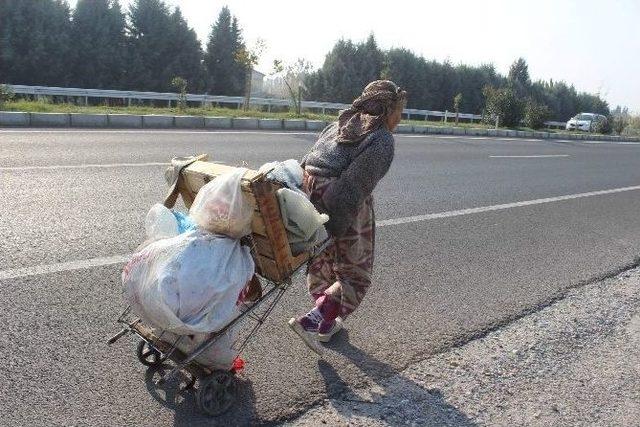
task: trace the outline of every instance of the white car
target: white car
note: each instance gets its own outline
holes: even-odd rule
[[[598,114],[592,113],[580,113],[569,120],[566,124],[566,130],[579,130],[589,132],[593,131],[593,125],[598,122],[602,120],[607,120],[606,116]]]

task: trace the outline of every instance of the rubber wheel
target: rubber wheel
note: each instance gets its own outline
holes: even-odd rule
[[[164,361],[160,352],[150,347],[146,341],[143,340],[139,342],[137,348],[137,356],[139,360],[143,365],[151,367],[156,367],[161,365]]]
[[[197,404],[201,411],[210,416],[217,416],[227,411],[232,406],[235,401],[236,395],[236,385],[233,372],[227,371],[214,371],[212,374],[200,380],[200,384],[196,396]]]

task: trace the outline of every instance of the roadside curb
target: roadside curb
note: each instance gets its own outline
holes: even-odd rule
[[[158,115],[105,114],[4,112],[0,111],[0,127],[38,127],[113,128],[136,129],[140,128],[159,129],[173,128],[186,129],[223,129],[309,131],[320,132],[329,122],[317,120],[283,119],[262,119],[246,117],[224,117],[182,116]],[[640,138],[605,135],[575,134],[557,134],[548,132],[456,127],[445,127],[421,125],[400,124],[397,130],[398,134],[434,134],[460,136],[496,137],[539,139],[583,140],[617,142],[640,142]]]

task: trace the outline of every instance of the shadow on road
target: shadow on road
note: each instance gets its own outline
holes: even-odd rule
[[[341,331],[327,347],[342,355],[356,367],[374,384],[369,395],[364,399],[348,384],[344,382],[336,370],[327,362],[321,359],[318,363],[320,372],[324,379],[328,396],[338,401],[333,405],[339,414],[347,418],[358,416],[379,419],[392,426],[405,426],[413,421],[415,425],[436,426],[446,425],[471,427],[476,425],[468,416],[447,402],[439,389],[429,389],[422,385],[400,375],[394,367],[369,355],[351,343],[347,331]]]
[[[179,385],[176,381],[169,381],[161,385],[156,385],[155,380],[168,371],[171,367],[163,366],[157,369],[148,369],[145,375],[146,386],[151,396],[164,407],[174,411],[174,427],[195,426],[224,426],[251,425],[256,418],[255,407],[255,396],[252,384],[247,378],[240,374],[236,376],[237,388],[237,396],[235,404],[225,413],[216,417],[209,417],[200,412],[197,406],[195,398],[195,389],[181,391]]]

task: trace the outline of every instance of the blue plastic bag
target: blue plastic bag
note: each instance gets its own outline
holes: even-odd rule
[[[181,212],[177,211],[172,211],[177,221],[178,225],[178,233],[180,234],[197,229],[197,226],[189,216]]]

